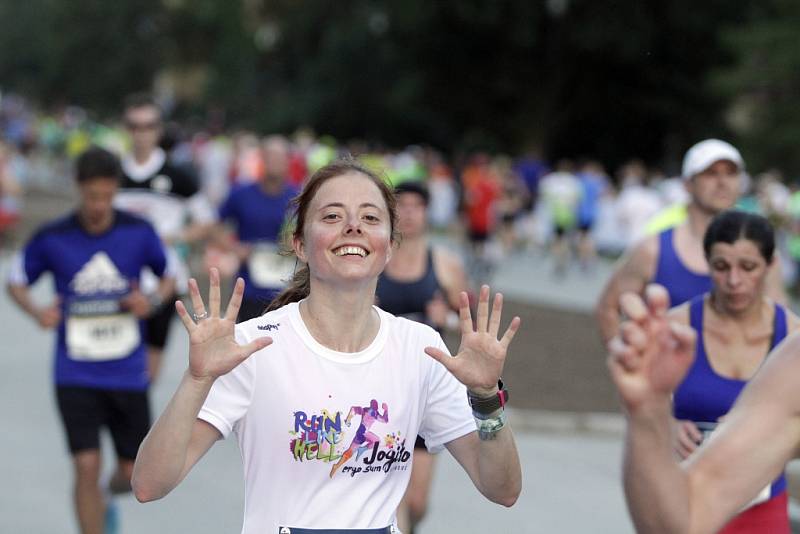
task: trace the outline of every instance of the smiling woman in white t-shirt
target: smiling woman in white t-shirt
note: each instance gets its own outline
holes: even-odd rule
[[[173,489],[216,440],[235,433],[243,457],[246,492],[243,533],[292,532],[394,532],[395,512],[408,482],[414,441],[419,433],[433,452],[447,447],[486,498],[509,507],[517,500],[521,487],[521,469],[514,439],[503,410],[507,394],[499,381],[509,345],[521,322],[516,316],[498,341],[503,296],[496,294],[490,314],[488,286],[481,289],[474,328],[466,294],[461,294],[461,347],[452,358],[438,334],[428,326],[393,316],[374,306],[376,281],[391,256],[394,238],[395,201],[391,191],[378,176],[353,161],[339,161],[316,171],[296,200],[296,226],[291,243],[300,265],[290,286],[264,315],[235,326],[244,281],[238,280],[224,316],[220,311],[219,274],[212,269],[207,309],[194,279],[189,285],[194,317],[180,301],[175,305],[190,335],[189,366],[176,393],[140,448],[134,471],[133,489],[140,502],[161,498]]]

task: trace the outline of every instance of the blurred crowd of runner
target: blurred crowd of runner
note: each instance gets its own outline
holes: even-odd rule
[[[166,121],[160,143],[172,164],[191,170],[210,205],[219,208],[233,189],[262,181],[267,173],[269,140],[282,139],[288,148],[287,184],[297,189],[312,172],[342,155],[352,155],[383,173],[393,186],[405,182],[424,182],[431,196],[428,211],[430,229],[469,245],[471,279],[485,279],[498,262],[521,251],[537,250],[553,255],[555,276],[563,276],[573,269],[590,270],[597,256],[617,257],[636,240],[682,221],[688,197],[680,176],[671,176],[634,158],[610,172],[601,161],[579,157],[549,162],[537,148],[517,155],[476,152],[449,156],[429,146],[415,145],[396,150],[361,141],[341,142],[303,127],[287,137],[265,136],[248,130],[228,130],[216,125],[191,126]],[[15,226],[24,215],[25,191],[70,192],[70,163],[90,145],[99,145],[121,155],[130,149],[130,136],[123,121],[103,123],[93,119],[90,111],[68,106],[58,113],[42,114],[30,107],[22,97],[4,95],[0,102],[0,248],[11,248]],[[800,254],[800,188],[796,182],[785,179],[778,170],[750,170],[737,208],[766,215],[778,230],[778,240],[787,284],[795,281]],[[236,272],[237,259],[212,247],[208,252],[224,271]]]

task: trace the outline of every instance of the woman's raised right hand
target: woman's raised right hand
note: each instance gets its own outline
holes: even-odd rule
[[[206,308],[198,287],[197,281],[193,278],[189,280],[189,292],[195,314],[191,315],[181,301],[176,301],[176,309],[189,335],[190,340],[189,371],[192,378],[202,381],[212,381],[229,372],[255,352],[269,345],[273,340],[269,337],[261,337],[245,345],[240,345],[235,341],[234,334],[235,323],[241,304],[244,288],[244,280],[238,278],[224,316],[220,316],[220,284],[219,273],[216,268],[211,268],[209,274],[210,283],[208,309]]]

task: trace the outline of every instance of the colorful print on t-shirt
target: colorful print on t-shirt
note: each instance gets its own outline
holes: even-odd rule
[[[289,433],[294,436],[290,443],[290,452],[296,461],[316,460],[327,462],[335,462],[330,471],[331,479],[337,472],[346,473],[353,477],[364,474],[406,470],[412,453],[405,448],[406,438],[399,432],[386,433],[382,439],[379,435],[381,427],[389,422],[389,409],[387,403],[382,403],[379,409],[377,400],[372,399],[367,406],[356,405],[351,407],[343,421],[341,411],[330,412],[323,409],[320,414],[309,415],[302,411],[295,412],[293,429]]]

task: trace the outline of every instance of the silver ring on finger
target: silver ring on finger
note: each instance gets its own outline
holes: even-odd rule
[[[196,323],[204,319],[208,318],[208,313],[209,312],[205,311],[199,314],[193,314],[193,319],[194,319]]]

